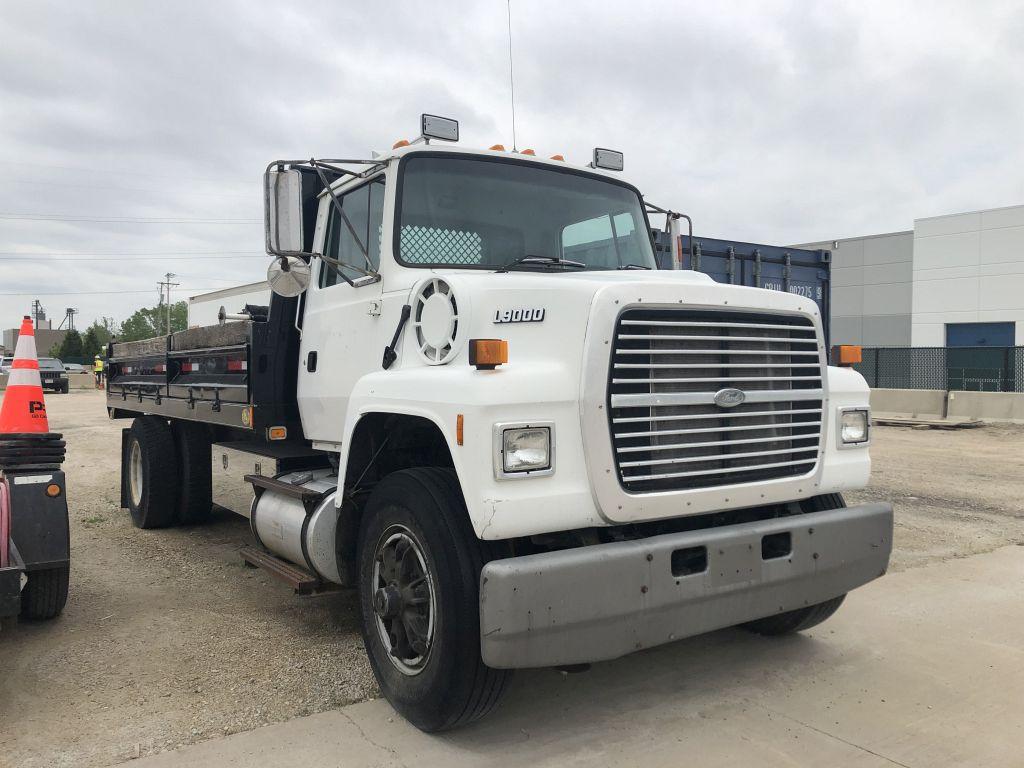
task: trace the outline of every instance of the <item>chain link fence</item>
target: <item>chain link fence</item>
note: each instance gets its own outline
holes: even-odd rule
[[[1024,347],[863,347],[862,362],[854,366],[872,388],[925,389],[961,391],[1024,392]]]

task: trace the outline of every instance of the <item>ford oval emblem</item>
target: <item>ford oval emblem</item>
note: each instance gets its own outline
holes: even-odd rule
[[[735,407],[743,403],[746,398],[745,392],[739,389],[733,388],[725,388],[718,391],[714,396],[714,403],[720,407],[725,408],[730,408]]]

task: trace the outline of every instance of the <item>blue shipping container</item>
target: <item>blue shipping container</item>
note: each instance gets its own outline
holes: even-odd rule
[[[811,250],[708,238],[694,236],[692,246],[687,235],[681,235],[682,268],[703,272],[719,282],[791,292],[810,298],[817,304],[822,317],[826,346],[829,342],[831,250]],[[655,232],[657,262],[660,269],[671,269],[671,250],[667,235],[662,232]]]

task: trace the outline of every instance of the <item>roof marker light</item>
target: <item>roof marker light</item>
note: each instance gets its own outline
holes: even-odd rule
[[[459,141],[459,124],[456,120],[439,116],[427,114],[421,114],[421,136],[425,139],[433,138],[446,141],[455,142]]]
[[[565,162],[565,157],[561,154],[555,154],[550,157],[551,161],[552,160],[563,162]]]
[[[496,145],[492,145],[489,149],[493,151],[505,151],[505,149],[504,145],[500,144],[494,144]]]
[[[595,148],[591,167],[615,171],[622,171],[624,168],[624,156],[622,152],[601,148]]]
[[[392,148],[395,149],[411,145],[409,141],[405,139],[400,139],[394,143]]]

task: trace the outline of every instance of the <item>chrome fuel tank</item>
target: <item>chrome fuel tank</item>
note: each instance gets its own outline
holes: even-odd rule
[[[274,554],[310,570],[328,582],[340,583],[335,544],[338,513],[335,503],[337,476],[325,469],[287,473],[279,476],[277,480],[299,486],[322,494],[309,513],[301,500],[269,489],[263,491],[253,509],[250,519],[251,528],[258,541]]]

